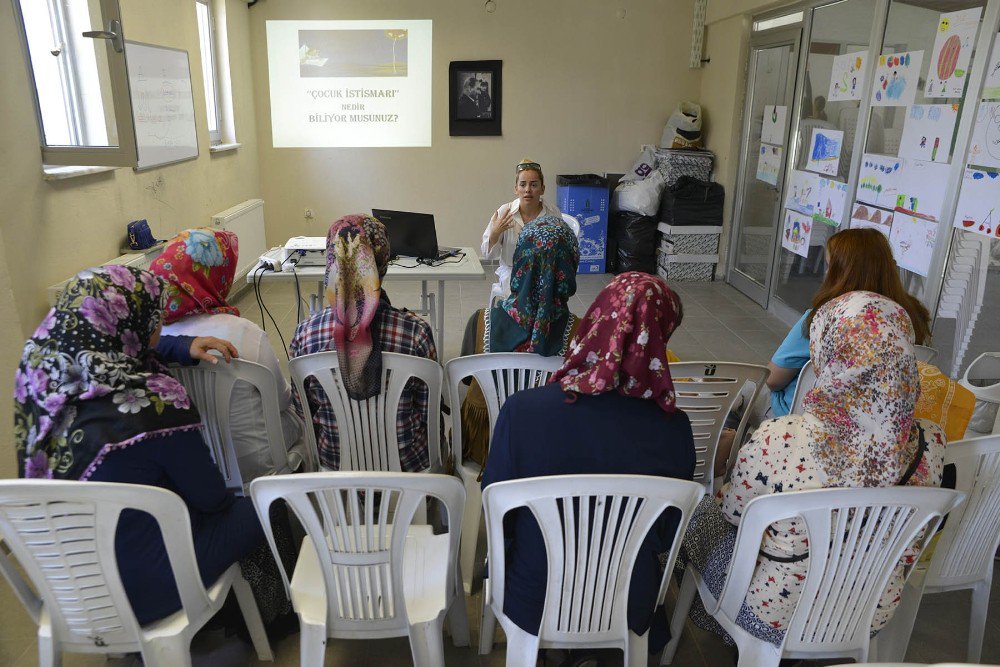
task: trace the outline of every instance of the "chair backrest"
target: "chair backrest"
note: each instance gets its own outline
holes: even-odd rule
[[[735,450],[748,420],[754,400],[769,372],[764,366],[741,363],[719,362],[674,362],[669,364],[676,396],[676,405],[686,413],[690,421],[694,437],[696,461],[694,480],[711,489],[715,473],[714,460],[720,437],[727,417],[748,382],[753,388],[743,407],[743,412],[736,431]]]
[[[945,452],[945,464],[955,464],[957,473],[956,489],[967,494],[966,502],[951,513],[934,552],[926,580],[927,586],[955,586],[987,579],[994,568],[994,559],[1000,540],[1000,433],[949,443]]]
[[[621,640],[627,637],[627,611],[631,574],[641,545],[654,522],[670,507],[678,508],[680,517],[657,600],[661,602],[691,513],[704,494],[704,487],[696,482],[659,477],[635,475],[564,475],[521,479],[492,484],[483,490],[483,502],[487,529],[490,575],[487,581],[495,610],[503,610],[505,579],[505,515],[516,508],[525,507],[532,512],[542,532],[546,548],[548,580],[539,637],[541,641],[593,643]]]
[[[377,396],[361,401],[352,400],[340,375],[337,352],[329,351],[296,357],[289,361],[289,370],[301,402],[307,426],[304,431],[315,461],[319,459],[313,421],[313,407],[307,399],[305,384],[308,378],[315,378],[333,409],[338,432],[341,470],[384,471],[401,472],[397,433],[397,414],[402,395],[407,383],[412,379],[420,380],[426,385],[428,393],[427,439],[430,470],[440,470],[440,410],[443,370],[435,360],[402,354],[383,352],[381,385],[383,389]]]
[[[404,629],[408,626],[405,595],[406,578],[420,574],[403,572],[403,557],[408,528],[418,507],[429,496],[444,503],[448,516],[447,574],[456,572],[456,561],[466,493],[458,478],[446,475],[391,472],[322,472],[259,478],[251,484],[251,494],[288,592],[290,582],[274,541],[269,510],[275,500],[284,499],[300,521],[317,552],[327,593],[329,634]],[[445,608],[456,593],[458,577],[445,576]]]
[[[177,495],[162,488],[112,483],[41,480],[1,480],[0,485],[0,534],[32,584],[33,592],[9,556],[0,555],[0,568],[37,624],[45,609],[55,638],[66,651],[107,652],[140,651],[140,629],[121,581],[115,554],[115,533],[121,511],[134,508],[152,515],[159,525],[184,609],[191,620],[208,610],[209,600],[198,571],[187,507]]]
[[[815,386],[817,379],[814,366],[811,360],[808,360],[800,371],[796,387],[793,398],[790,414],[803,414],[804,401],[806,393]]]
[[[915,354],[917,361],[921,361],[925,363],[930,363],[934,360],[938,353],[936,349],[923,345],[914,345]]]
[[[581,231],[579,221],[575,217],[565,213],[562,213],[562,219],[573,232],[575,236],[579,239]]]
[[[449,395],[452,405],[451,415],[452,423],[452,449],[457,461],[461,457],[462,447],[461,411],[457,408],[461,381],[470,377],[476,380],[484,394],[489,416],[489,432],[491,436],[501,408],[507,399],[515,392],[545,385],[553,373],[562,366],[563,360],[561,356],[546,357],[532,353],[488,353],[455,358],[446,363],[445,368],[448,384]]]
[[[233,359],[228,363],[208,364],[203,362],[190,366],[173,365],[170,369],[177,379],[184,385],[202,418],[202,434],[223,477],[228,488],[243,496],[245,483],[238,465],[237,447],[233,441],[230,417],[233,388],[237,381],[247,382],[259,393],[267,439],[271,446],[271,456],[275,469],[280,472],[288,472],[288,464],[280,415],[279,401],[276,391],[276,382],[271,370],[260,364],[240,359]]]
[[[709,609],[710,613],[721,612],[735,622],[750,585],[757,561],[764,532],[774,522],[798,517],[804,522],[809,536],[808,570],[796,609],[786,627],[784,649],[787,656],[802,657],[795,652],[812,653],[827,651],[829,655],[845,655],[868,646],[873,616],[893,570],[899,563],[905,549],[916,541],[921,549],[934,533],[942,517],[960,503],[965,494],[947,489],[910,487],[838,488],[773,494],[755,498],[747,505],[740,522],[729,570],[715,609]]]

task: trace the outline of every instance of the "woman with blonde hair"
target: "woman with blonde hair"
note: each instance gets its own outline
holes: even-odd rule
[[[545,186],[544,176],[540,165],[535,161],[525,158],[515,166],[515,189],[516,199],[499,207],[493,215],[483,234],[481,252],[484,259],[500,261],[496,271],[497,281],[492,288],[491,301],[495,297],[506,298],[510,292],[510,282],[515,250],[520,233],[526,224],[544,215],[550,215],[562,220],[562,215],[558,207],[544,200]]]

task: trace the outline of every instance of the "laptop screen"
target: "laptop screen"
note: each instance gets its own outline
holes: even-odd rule
[[[372,215],[385,225],[390,245],[390,253],[392,257],[401,256],[416,257],[422,259],[436,259],[438,254],[438,247],[433,215],[429,214],[378,209],[372,209]]]

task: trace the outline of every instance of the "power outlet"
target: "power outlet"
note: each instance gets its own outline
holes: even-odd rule
[[[304,209],[304,218],[308,220],[312,220],[315,217],[313,209],[308,207]]]

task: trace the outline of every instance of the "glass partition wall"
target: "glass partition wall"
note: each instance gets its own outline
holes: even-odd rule
[[[975,133],[978,116],[992,113],[1000,127],[1000,102],[983,101],[1000,97],[1000,51],[991,53],[1000,17],[1000,0],[845,0],[805,3],[757,17],[756,28],[773,16],[802,12],[797,62],[787,68],[795,83],[785,99],[786,133],[777,177],[771,184],[759,156],[767,150],[762,148],[757,85],[762,54],[755,46],[778,38],[789,26],[771,31],[758,30],[752,35],[741,164],[736,188],[728,282],[791,324],[807,307],[825,272],[825,244],[837,230],[860,226],[877,228],[889,237],[905,284],[937,316],[955,321],[935,324],[935,342],[955,361],[953,373],[962,365],[958,348],[984,326],[979,310],[990,320],[1000,318],[989,309],[990,289],[982,287],[999,281],[997,260],[989,255],[999,242],[972,238],[972,221],[955,230],[955,218],[974,217],[984,204],[968,197],[959,202],[967,163],[980,166],[999,188],[976,194],[1000,206],[1000,158],[982,157],[986,138]],[[760,247],[762,237],[770,247],[770,254]]]

